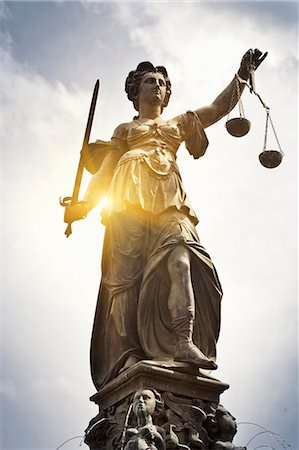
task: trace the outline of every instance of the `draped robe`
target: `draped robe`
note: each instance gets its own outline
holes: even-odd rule
[[[195,312],[193,341],[207,357],[216,360],[216,347],[220,326],[220,304],[222,293],[216,270],[208,254],[201,244],[195,227],[198,222],[185,191],[176,161],[176,152],[184,140],[188,150],[196,159],[204,154],[208,144],[206,136],[198,116],[193,112],[188,112],[169,121],[164,121],[160,118],[153,120],[138,120],[119,126],[115,131],[109,149],[122,148],[122,154],[114,170],[108,193],[108,203],[102,214],[106,228],[102,259],[102,277],[95,315],[91,344],[91,370],[94,383],[98,390],[118,375],[130,354],[139,359],[172,360],[175,350],[175,336],[172,329],[168,303],[170,279],[167,269],[167,257],[176,246],[181,245],[188,249],[191,257],[191,277],[195,300]],[[97,159],[96,150],[90,159]]]

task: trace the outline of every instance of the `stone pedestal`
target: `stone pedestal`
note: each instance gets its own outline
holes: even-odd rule
[[[212,377],[203,370],[192,368],[190,364],[158,361],[141,361],[113,380],[91,397],[91,401],[99,405],[99,414],[90,423],[86,431],[85,441],[92,450],[123,450],[126,445],[126,429],[136,427],[136,418],[130,410],[130,406],[135,392],[144,389],[152,390],[162,400],[157,403],[156,411],[153,415],[153,422],[159,429],[163,435],[166,449],[199,449],[203,450],[213,448],[214,441],[209,430],[209,418],[214,417],[219,401],[220,394],[226,390],[229,386]]]
[[[102,389],[89,399],[99,405],[102,409],[106,409],[122,400],[135,392],[141,388],[151,388],[164,392],[169,392],[173,394],[190,398],[198,398],[204,401],[219,403],[219,395],[230,387],[209,375],[203,370],[192,368],[188,363],[178,363],[158,361],[141,361],[109,383]]]

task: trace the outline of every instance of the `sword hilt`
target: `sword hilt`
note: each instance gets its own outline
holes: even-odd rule
[[[72,204],[72,197],[68,196],[61,199],[61,197],[59,198],[59,202],[61,206],[66,207]],[[72,227],[71,223],[68,223],[67,227],[64,234],[68,237],[72,234]]]
[[[59,202],[61,206],[65,207],[71,204],[72,202],[72,197],[68,196],[66,198],[65,196],[62,200],[60,196],[59,201]]]

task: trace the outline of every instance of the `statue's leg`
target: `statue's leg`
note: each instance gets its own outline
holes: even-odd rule
[[[191,277],[190,254],[186,247],[179,245],[170,254],[168,260],[168,270],[171,282],[170,293],[168,300],[168,307],[171,315],[172,323],[172,327],[176,336],[177,343],[174,358],[177,361],[188,362],[200,368],[213,370],[218,367],[213,361],[208,359],[195,345],[192,340],[193,324],[195,313],[195,303]]]

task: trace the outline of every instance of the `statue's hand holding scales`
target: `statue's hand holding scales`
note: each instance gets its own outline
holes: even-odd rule
[[[247,79],[248,75],[251,70],[256,70],[266,57],[268,53],[268,52],[263,53],[258,49],[249,49],[244,55],[242,58],[240,66],[239,73],[240,77],[243,78]]]

